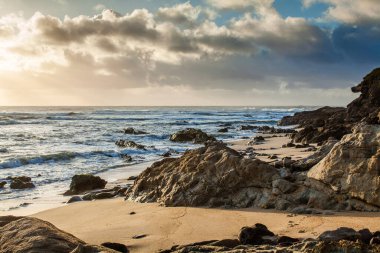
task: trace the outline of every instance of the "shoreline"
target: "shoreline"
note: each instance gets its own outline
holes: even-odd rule
[[[266,224],[270,230],[281,235],[305,238],[314,238],[326,230],[332,230],[342,226],[358,229],[368,228],[376,231],[380,226],[379,213],[344,212],[334,213],[334,215],[293,215],[281,211],[258,209],[231,209],[180,207],[163,207],[155,203],[140,203],[125,201],[121,198],[113,199],[74,203],[67,206],[53,209],[32,215],[34,217],[45,220],[87,242],[93,244],[99,244],[109,241],[120,243],[127,245],[131,252],[155,252],[160,249],[167,249],[174,245],[182,245],[201,241],[229,239],[236,238],[241,227],[261,223]],[[137,235],[146,235],[143,239],[132,239]],[[131,216],[130,212],[137,212]]]
[[[291,139],[286,134],[267,134],[252,132],[251,138],[247,139],[239,139],[226,142],[229,147],[238,151],[243,152],[248,148],[253,148],[258,153],[264,153],[270,155],[278,155],[279,158],[288,157],[292,157],[292,159],[301,159],[313,153],[314,152],[305,152],[305,149],[285,148],[281,146],[291,141]],[[26,202],[17,199],[7,200],[9,206],[13,205],[15,208],[5,211],[0,211],[0,216],[5,215],[31,215],[59,207],[63,207],[69,205],[66,203],[70,198],[72,196],[64,196],[61,194],[55,194],[40,198],[31,203],[27,202],[28,204],[24,206],[19,206]],[[128,183],[133,183],[133,181],[126,180],[131,176],[137,176],[144,170],[158,160],[154,161],[151,161],[117,168],[98,173],[93,175],[99,176],[108,182],[105,188],[111,188],[118,185],[124,185]],[[265,142],[248,145],[248,143],[256,136],[261,136],[265,137]],[[257,156],[257,158],[266,162],[273,162],[273,159],[270,159],[266,156]]]

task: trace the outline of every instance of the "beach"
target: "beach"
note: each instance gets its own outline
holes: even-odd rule
[[[304,238],[314,238],[326,230],[331,230],[344,226],[357,229],[368,228],[376,231],[380,226],[380,221],[378,213],[360,213],[356,212],[344,213],[336,213],[332,215],[289,215],[289,213],[271,210],[255,209],[243,209],[235,210],[182,207],[162,207],[155,203],[145,204],[125,201],[121,198],[108,200],[103,200],[88,202],[74,203],[67,206],[49,210],[33,215],[33,216],[50,222],[59,228],[74,235],[88,243],[99,244],[109,241],[121,243],[127,245],[131,252],[155,252],[160,249],[167,249],[173,246],[211,240],[236,239],[240,228],[258,223],[266,224],[269,229],[278,234]],[[135,235],[148,235],[144,238],[132,239]],[[131,216],[130,212],[137,212]]]

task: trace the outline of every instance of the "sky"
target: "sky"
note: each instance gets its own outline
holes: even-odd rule
[[[0,0],[0,106],[253,106],[346,105],[357,96],[348,89],[360,82],[362,77],[380,64],[380,0],[199,0],[189,1],[165,0]]]

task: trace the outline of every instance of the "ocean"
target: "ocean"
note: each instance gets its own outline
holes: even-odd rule
[[[106,179],[116,180],[117,174],[130,175],[138,173],[136,168],[140,168],[162,158],[163,153],[170,151],[180,154],[188,149],[198,147],[190,143],[174,143],[169,140],[170,135],[181,129],[190,128],[198,128],[214,136],[219,140],[226,141],[254,136],[254,131],[243,131],[239,129],[243,125],[252,125],[261,126],[266,125],[275,126],[282,117],[311,108],[300,107],[171,107],[0,107],[0,182],[10,176],[30,176],[37,188],[26,190],[11,190],[8,185],[0,193],[0,211],[8,211],[32,204],[51,204],[62,203],[66,199],[61,195],[69,186],[71,177],[77,174],[89,173],[105,175]],[[121,139],[130,140],[147,146],[147,150],[140,150],[117,147],[114,142]],[[143,135],[126,135],[122,130],[131,127],[148,133]],[[230,126],[229,132],[223,134],[217,131],[225,125]],[[132,162],[128,162],[122,157],[126,154],[132,156]]]

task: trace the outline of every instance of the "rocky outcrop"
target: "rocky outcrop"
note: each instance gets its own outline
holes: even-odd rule
[[[363,236],[360,232],[350,228],[340,228],[334,231],[327,231],[323,233],[316,239],[308,239],[292,238],[288,236],[282,236],[276,235],[267,229],[265,225],[261,224],[257,224],[251,227],[246,227],[242,228],[237,239],[229,239],[208,241],[195,243],[188,245],[178,246],[174,246],[170,249],[160,251],[160,253],[173,253],[196,252],[214,252],[235,253],[239,252],[250,253],[281,252],[288,253],[292,252],[307,253],[357,253],[376,253],[380,252],[380,245],[371,242],[375,242],[380,237],[376,237],[368,230],[372,237]]]
[[[340,142],[336,144],[328,155],[308,172],[308,177],[320,181],[337,193],[345,195],[355,199],[361,200],[369,204],[380,207],[380,125],[361,125],[356,126],[353,133],[345,136]]]
[[[199,129],[189,128],[188,129],[182,130],[170,136],[170,141],[177,142],[192,142],[196,144],[201,144],[203,143],[216,141],[216,139]]]
[[[328,138],[333,137],[339,140],[345,135],[351,133],[352,127],[362,121],[368,124],[380,124],[380,68],[377,68],[367,75],[360,84],[352,88],[352,91],[356,93],[360,93],[360,96],[347,106],[347,108],[338,108],[324,107],[314,111],[309,111],[297,113],[293,116],[283,118],[279,123],[281,125],[298,125],[304,129],[293,135],[293,141],[298,142],[316,143],[326,141]]]
[[[127,192],[127,198],[141,202],[157,202],[169,206],[220,206],[227,205],[244,207],[251,206],[266,206],[271,195],[272,181],[280,177],[278,171],[273,167],[265,163],[258,160],[245,159],[237,152],[221,144],[216,144],[185,152],[183,156],[179,158],[167,158],[154,164],[139,175],[134,184]]]
[[[320,162],[323,158],[327,156],[334,146],[334,145],[339,141],[333,138],[330,138],[325,144],[318,148],[318,150],[306,158],[300,159],[291,164],[291,169],[297,171],[307,171]]]
[[[298,126],[304,127],[310,125],[312,125],[316,127],[321,127],[325,125],[325,121],[332,117],[333,116],[338,115],[342,115],[341,117],[341,121],[343,122],[344,116],[343,116],[346,112],[346,108],[340,107],[330,107],[326,106],[313,111],[298,112],[293,115],[295,116],[287,116],[281,119],[279,123],[277,123],[281,126],[300,125]]]
[[[320,181],[307,177],[305,172],[292,171],[281,166],[277,168],[257,159],[245,158],[235,151],[219,143],[214,143],[207,146],[185,152],[180,158],[167,158],[155,163],[139,175],[131,188],[126,191],[126,199],[142,202],[157,202],[166,206],[197,206],[220,207],[235,207],[239,208],[254,207],[283,210],[295,213],[323,213],[318,210],[350,210],[371,211],[380,210],[377,207],[360,200],[348,197],[343,193],[337,193]]]
[[[17,252],[24,253],[31,252],[48,253],[52,252],[59,253],[84,252],[92,252],[117,253],[114,250],[99,246],[86,245],[86,243],[70,234],[60,230],[48,222],[29,217],[11,217],[0,217],[0,252]],[[79,251],[75,249],[79,248],[87,248],[87,251]]]
[[[6,181],[0,181],[0,189],[3,189],[7,183]]]
[[[98,189],[104,189],[107,182],[99,177],[100,176],[95,176],[88,174],[83,174],[81,175],[76,175],[72,177],[72,180],[70,186],[70,190],[66,191],[64,195],[72,195],[84,193],[84,192],[93,190]]]
[[[132,148],[142,150],[146,150],[146,147],[145,146],[141,144],[137,144],[137,143],[133,141],[123,140],[119,140],[115,142],[116,145],[120,147],[127,148]]]
[[[35,186],[32,182],[31,178],[29,177],[24,176],[21,176],[17,177],[9,177],[8,179],[12,180],[11,181],[10,188],[13,189],[28,189],[35,188]]]

